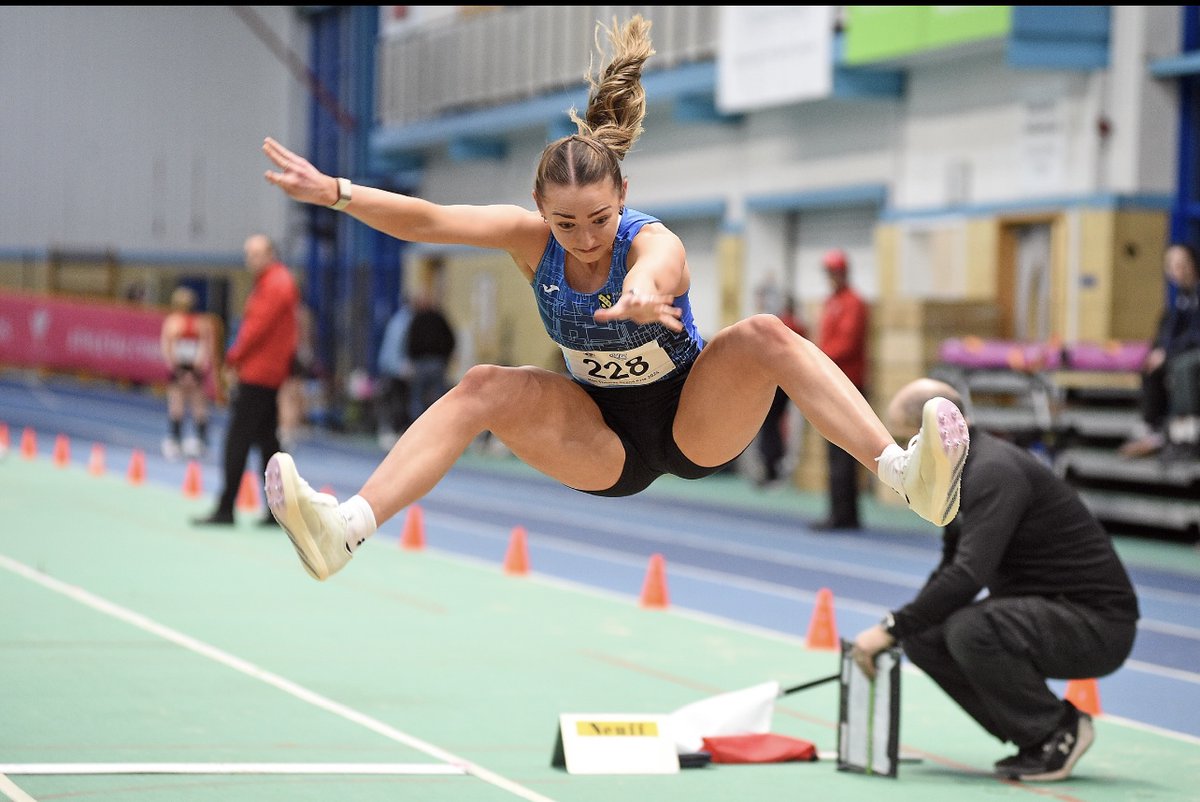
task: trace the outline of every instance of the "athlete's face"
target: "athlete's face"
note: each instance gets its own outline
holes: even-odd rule
[[[625,192],[625,184],[618,189],[608,181],[585,185],[549,185],[540,199],[535,197],[539,209],[549,225],[553,236],[568,253],[585,264],[607,263],[610,259],[619,223]]]

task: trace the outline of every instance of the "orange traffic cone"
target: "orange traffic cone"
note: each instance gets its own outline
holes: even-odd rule
[[[139,449],[134,449],[132,453],[127,475],[128,480],[133,484],[138,485],[142,484],[145,480],[145,455],[143,451]]]
[[[25,427],[22,434],[21,445],[21,454],[24,459],[31,460],[35,459],[37,455],[37,449],[36,434],[33,428],[29,427]]]
[[[202,493],[202,480],[201,467],[198,461],[193,459],[188,462],[186,469],[182,490],[185,497],[194,499],[200,497]]]
[[[834,613],[832,591],[827,588],[821,588],[817,593],[815,606],[806,640],[806,645],[808,649],[831,650],[836,650],[840,648]]]
[[[88,464],[88,473],[94,476],[99,476],[104,474],[105,470],[105,458],[104,449],[102,445],[98,443],[94,443],[91,449]]]
[[[525,575],[529,573],[529,563],[527,547],[527,533],[523,526],[515,526],[511,532],[510,541],[504,562],[504,572],[511,575]]]
[[[69,439],[63,433],[56,436],[53,457],[54,465],[61,468],[67,466],[70,461],[70,448]]]
[[[1099,696],[1097,679],[1077,679],[1068,681],[1065,693],[1065,699],[1070,701],[1079,711],[1093,715],[1098,715],[1102,713]]]
[[[238,510],[249,512],[258,512],[261,507],[261,496],[257,476],[251,470],[246,470],[242,477],[236,501],[236,506]]]
[[[9,450],[10,444],[10,437],[8,427],[6,423],[0,422],[0,456],[4,455]]]
[[[425,534],[422,508],[416,504],[412,504],[408,508],[402,536],[400,543],[401,547],[410,550],[420,550],[424,548],[425,542]]]
[[[665,561],[662,554],[653,554],[650,559],[642,590],[640,602],[641,606],[647,608],[664,609],[668,607],[669,601],[665,569]]]

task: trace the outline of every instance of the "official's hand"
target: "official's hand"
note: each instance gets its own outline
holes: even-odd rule
[[[852,658],[869,679],[874,679],[876,675],[875,659],[878,653],[894,645],[895,639],[885,631],[882,626],[878,624],[859,633],[855,638],[851,653]]]
[[[331,205],[339,200],[336,178],[324,174],[317,170],[307,159],[292,152],[273,139],[269,137],[264,140],[263,151],[280,172],[269,170],[265,173],[266,180],[283,190],[291,198],[298,201],[325,206]]]
[[[595,320],[602,322],[621,319],[628,319],[640,324],[659,323],[670,330],[677,332],[682,331],[683,326],[680,320],[683,310],[673,305],[673,297],[665,294],[646,294],[630,290],[623,292],[618,302],[611,307],[597,310],[594,315]]]

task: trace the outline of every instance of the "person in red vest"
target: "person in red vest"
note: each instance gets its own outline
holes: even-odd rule
[[[282,449],[278,437],[278,390],[290,374],[299,339],[297,315],[299,296],[296,282],[289,269],[278,259],[273,241],[263,233],[249,236],[244,245],[245,263],[254,275],[254,284],[246,303],[244,314],[235,342],[226,354],[226,364],[236,375],[236,387],[232,394],[230,414],[224,444],[224,468],[223,485],[216,508],[210,515],[192,521],[199,525],[230,525],[234,523],[234,507],[251,448],[259,449],[264,471],[268,458]],[[274,523],[269,512],[260,523]]]
[[[171,461],[182,457],[201,458],[207,453],[209,411],[205,385],[214,367],[215,347],[215,332],[210,317],[195,311],[197,297],[194,290],[186,286],[179,286],[173,291],[170,301],[170,311],[164,320],[161,331],[161,352],[170,372],[166,388],[169,433],[162,443],[163,455]],[[190,412],[194,435],[183,439],[184,417]]]
[[[868,307],[861,297],[849,284],[849,260],[844,250],[837,249],[826,252],[822,261],[832,292],[824,303],[817,333],[817,345],[841,370],[856,388],[865,395],[868,320]],[[860,525],[858,496],[859,480],[856,459],[830,441],[828,447],[828,483],[829,513],[827,518],[811,526],[819,531],[858,529]]]

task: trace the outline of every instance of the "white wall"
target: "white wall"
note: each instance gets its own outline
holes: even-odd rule
[[[264,182],[263,136],[274,135],[302,149],[307,91],[228,6],[4,7],[0,7],[0,96],[3,100],[3,123],[0,127],[0,174],[7,189],[0,197],[0,253],[60,246],[106,248],[179,257],[239,254],[244,236],[257,229],[282,237],[288,205],[280,192]],[[307,57],[307,42],[294,6],[249,6],[292,51]]]

